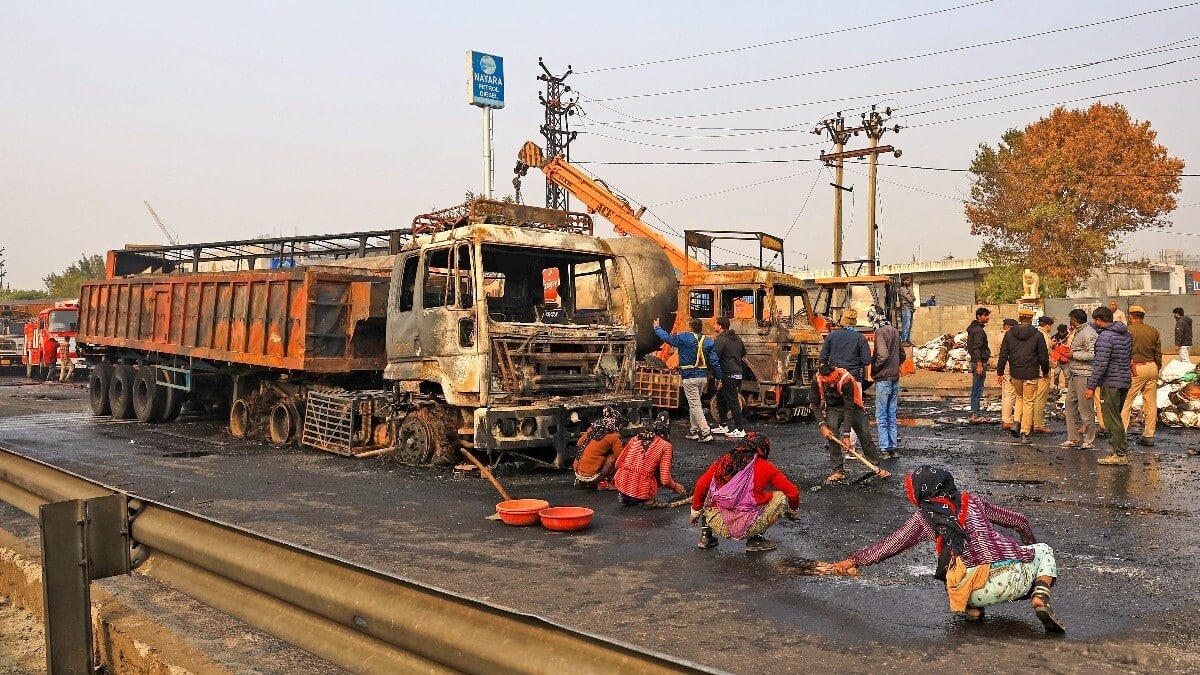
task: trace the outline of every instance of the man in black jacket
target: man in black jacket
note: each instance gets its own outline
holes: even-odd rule
[[[722,375],[718,388],[717,409],[717,426],[711,430],[715,434],[725,434],[728,438],[737,439],[744,438],[746,434],[744,429],[745,423],[739,397],[743,376],[742,364],[746,351],[743,341],[730,326],[730,320],[723,316],[715,320],[717,335],[714,341],[714,349],[718,357]],[[732,428],[725,425],[728,417]]]
[[[1173,315],[1176,321],[1175,330],[1175,344],[1179,351],[1179,359],[1190,364],[1190,347],[1193,341],[1193,331],[1192,318],[1185,316],[1183,307],[1177,307],[1173,309]]]
[[[972,378],[971,401],[971,416],[968,421],[974,424],[988,422],[987,418],[982,415],[982,398],[986,376],[986,370],[990,361],[991,353],[986,329],[986,325],[990,319],[990,310],[984,306],[976,309],[975,318],[967,329],[967,340],[966,349],[970,357]]]
[[[1020,431],[1014,426],[1010,431],[1014,437],[1019,435],[1023,444],[1031,444],[1029,437],[1033,424],[1033,409],[1037,391],[1039,372],[1041,377],[1049,377],[1050,368],[1048,352],[1045,341],[1040,332],[1032,326],[1033,310],[1023,307],[1018,314],[1018,326],[1005,333],[999,352],[997,370],[998,381],[1002,384],[1006,366],[1010,366],[1013,385],[1021,400]]]

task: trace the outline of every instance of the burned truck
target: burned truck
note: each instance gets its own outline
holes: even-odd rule
[[[628,263],[593,232],[590,216],[476,199],[458,207],[419,216],[404,230],[131,249],[109,252],[106,279],[85,282],[81,291],[79,344],[90,363],[89,396],[93,413],[153,423],[174,420],[187,400],[198,409],[228,413],[230,434],[362,457],[390,453],[406,463],[451,463],[461,447],[494,453],[517,453],[561,467],[573,443],[604,406],[614,406],[636,428],[648,413],[648,401],[634,394],[635,336]],[[552,275],[558,282],[551,294],[545,281]]]

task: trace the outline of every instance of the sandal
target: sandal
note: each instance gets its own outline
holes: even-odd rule
[[[1041,621],[1047,632],[1052,633],[1065,634],[1065,625],[1057,618],[1052,609],[1051,604],[1051,594],[1050,589],[1044,586],[1036,586],[1031,593],[1031,598],[1042,603],[1039,605],[1034,605],[1034,611],[1040,621]]]
[[[970,607],[965,612],[965,618],[969,621],[974,621],[972,622],[981,621],[985,616],[985,608],[976,608]]]
[[[826,483],[834,483],[842,481],[846,479],[845,473],[841,471],[836,471],[828,476],[825,480]]]

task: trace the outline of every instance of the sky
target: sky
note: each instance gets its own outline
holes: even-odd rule
[[[1200,137],[1193,122],[1200,97],[1200,3],[1183,0],[1114,1],[944,0],[897,2],[671,2],[541,3],[383,2],[29,3],[0,0],[0,133],[0,238],[11,288],[34,288],[78,258],[133,243],[167,244],[142,202],[147,200],[184,243],[406,227],[415,215],[462,201],[465,192],[483,190],[481,111],[467,103],[466,52],[472,49],[504,57],[507,105],[494,113],[496,195],[510,194],[514,156],[525,139],[540,143],[539,56],[556,75],[574,67],[567,81],[579,97],[571,159],[649,211],[646,221],[680,240],[685,229],[765,231],[785,238],[787,269],[827,267],[832,256],[832,172],[816,160],[831,142],[810,132],[816,123],[841,111],[852,121],[872,104],[894,108],[891,122],[904,128],[883,138],[903,151],[903,157],[881,156],[878,216],[883,264],[974,256],[982,241],[970,235],[961,204],[970,182],[965,170],[979,145],[1048,114],[1056,104],[1123,103],[1136,120],[1149,120],[1169,152],[1200,174]],[[1176,247],[1195,254],[1200,243],[1200,178],[1185,178],[1170,230],[1128,236],[1120,253],[1133,258]],[[844,257],[865,255],[866,183],[865,162],[847,162]],[[523,188],[526,203],[542,204],[542,182],[531,174]]]

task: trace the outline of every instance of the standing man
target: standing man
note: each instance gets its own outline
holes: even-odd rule
[[[912,281],[911,277],[903,277],[901,286],[898,291],[898,296],[901,321],[900,335],[904,345],[910,345],[912,322],[916,300],[912,288]]]
[[[67,382],[73,376],[74,364],[69,355],[70,344],[68,339],[64,339],[58,348],[58,358],[60,370],[59,382]]]
[[[828,362],[851,373],[860,384],[864,381],[864,370],[871,362],[870,348],[865,337],[856,330],[857,310],[847,308],[843,312],[840,322],[841,329],[830,332],[824,339],[819,357],[819,362]]]
[[[1142,307],[1135,305],[1129,308],[1129,322],[1127,329],[1132,339],[1132,371],[1131,386],[1121,411],[1122,422],[1126,429],[1129,429],[1133,401],[1140,392],[1143,399],[1142,407],[1144,418],[1142,433],[1136,442],[1144,446],[1155,446],[1154,437],[1157,419],[1157,380],[1162,364],[1161,338],[1158,330],[1144,322],[1146,312]]]
[[[720,368],[721,378],[718,382],[717,403],[717,427],[712,429],[712,433],[725,434],[729,438],[738,439],[746,437],[745,424],[740,401],[740,390],[743,379],[742,365],[746,350],[744,343],[731,327],[728,317],[720,316],[715,321],[717,336],[714,341],[714,348]],[[727,417],[732,427],[725,426]]]
[[[845,448],[837,441],[838,437],[848,437],[852,430],[857,434],[862,453],[872,463],[878,464],[881,458],[865,422],[865,407],[863,402],[861,385],[850,373],[827,362],[822,362],[812,386],[812,399],[819,401],[822,433],[826,437],[832,471],[825,481],[829,483],[845,480],[844,463]],[[885,479],[890,473],[881,469],[877,475]]]
[[[706,388],[710,368],[719,382],[723,375],[714,347],[714,341],[702,335],[702,322],[698,319],[692,319],[689,324],[690,332],[683,332],[672,335],[661,327],[659,319],[655,318],[653,325],[656,335],[662,340],[678,350],[680,372],[682,380],[682,386],[688,405],[690,421],[690,429],[685,438],[705,443],[713,441],[713,437],[701,404],[701,397]]]
[[[903,348],[898,330],[887,320],[884,313],[880,310],[875,316],[874,351],[871,366],[872,377],[875,383],[876,419],[879,437],[880,455],[883,459],[898,458],[898,429],[897,418],[900,370]]]
[[[966,348],[970,358],[970,365],[972,376],[971,401],[971,416],[968,421],[973,424],[985,423],[989,420],[982,415],[982,399],[988,365],[991,357],[991,353],[988,338],[986,332],[986,325],[990,320],[990,310],[985,307],[979,307],[975,313],[975,318],[967,329],[967,341]]]
[[[1033,415],[1039,376],[1049,378],[1049,359],[1045,340],[1033,326],[1033,310],[1023,307],[1018,313],[1019,325],[1005,334],[1000,347],[997,370],[998,382],[1002,384],[1006,367],[1010,367],[1013,387],[1020,400],[1020,432],[1015,424],[1010,433],[1015,437],[1019,436],[1022,443],[1029,445],[1033,422]]]
[[[1089,378],[1085,396],[1092,399],[1097,388],[1102,392],[1101,413],[1112,445],[1112,454],[1097,460],[1100,465],[1127,465],[1129,460],[1125,426],[1121,418],[1121,412],[1131,383],[1132,339],[1125,324],[1113,321],[1111,309],[1101,307],[1094,310],[1092,316],[1099,333],[1095,345],[1095,357],[1092,374]]]
[[[1113,322],[1127,323],[1126,315],[1124,311],[1120,310],[1116,300],[1109,300],[1108,307],[1113,316]]]
[[[1051,376],[1048,374],[1038,380],[1033,413],[1034,424],[1033,431],[1039,433],[1049,433],[1046,418],[1046,408],[1052,380]],[[1053,335],[1051,331],[1055,321],[1054,317],[1044,315],[1037,318],[1038,330],[1046,344],[1047,354],[1053,350]]]
[[[1060,445],[1067,448],[1094,449],[1094,443],[1097,432],[1096,417],[1093,399],[1086,396],[1087,381],[1092,372],[1097,332],[1087,321],[1087,314],[1083,309],[1075,308],[1069,314],[1068,344],[1070,348],[1070,360],[1067,365],[1067,391],[1065,409],[1065,415],[1067,430],[1067,440]],[[1080,441],[1080,425],[1083,429],[1082,445]]]
[[[1193,333],[1192,330],[1192,321],[1190,317],[1185,316],[1184,310],[1180,307],[1173,308],[1173,315],[1176,321],[1175,330],[1175,344],[1179,351],[1179,360],[1190,363],[1190,346],[1192,346]]]
[[[1015,426],[1019,429],[1021,421],[1020,415],[1022,407],[1020,399],[1013,386],[1011,374],[1002,377],[1000,384],[1002,390],[1001,397],[1001,406],[1002,428],[1011,431]],[[1010,317],[1002,320],[1002,341],[1009,331],[1017,326],[1018,322]]]
[[[931,294],[928,299],[924,304],[924,306],[929,307],[935,307],[937,304],[936,295]]]
[[[41,356],[41,363],[43,371],[43,381],[49,383],[52,379],[54,367],[58,360],[58,349],[59,345],[57,340],[47,332],[43,345]]]

